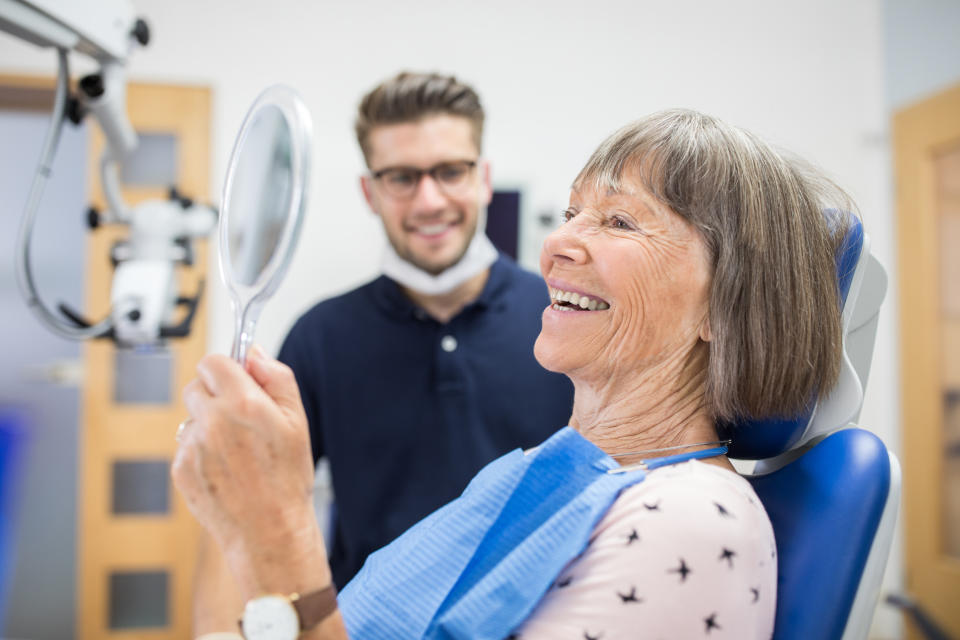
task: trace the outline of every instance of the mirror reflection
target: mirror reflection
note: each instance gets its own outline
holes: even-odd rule
[[[230,264],[235,282],[247,286],[253,285],[276,252],[286,225],[292,196],[292,169],[291,131],[280,109],[268,104],[256,115],[244,140],[242,152],[237,156],[229,199],[231,204],[228,236]]]
[[[309,148],[312,128],[309,113],[296,92],[284,85],[274,85],[263,91],[250,108],[239,133],[226,174],[220,223],[220,265],[224,282],[231,296],[235,318],[234,337],[231,356],[241,363],[245,362],[247,349],[252,341],[261,307],[277,289],[294,252],[305,209],[307,179],[309,175]]]

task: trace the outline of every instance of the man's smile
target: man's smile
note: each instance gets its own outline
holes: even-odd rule
[[[408,233],[425,239],[432,240],[440,239],[446,235],[453,229],[460,226],[462,222],[462,215],[456,219],[450,220],[440,220],[430,221],[412,224],[405,224],[403,228]]]

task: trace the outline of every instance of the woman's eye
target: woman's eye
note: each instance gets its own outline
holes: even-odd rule
[[[561,212],[560,217],[560,223],[562,224],[572,219],[576,214],[572,211],[568,209]]]
[[[617,229],[632,230],[633,226],[625,220],[619,216],[613,216],[610,221],[611,226]]]

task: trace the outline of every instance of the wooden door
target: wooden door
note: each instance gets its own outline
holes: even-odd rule
[[[191,635],[191,597],[198,528],[170,481],[169,465],[176,448],[174,436],[177,425],[186,415],[180,391],[195,374],[195,366],[206,350],[206,305],[201,303],[189,337],[168,342],[172,356],[170,398],[166,404],[119,403],[116,397],[116,346],[106,341],[87,343],[85,358],[88,385],[84,389],[78,568],[78,638],[85,640],[117,638],[185,639]],[[174,161],[173,174],[177,188],[186,196],[208,203],[209,167],[210,91],[205,88],[132,83],[127,88],[128,112],[142,142],[148,138],[167,148]],[[126,234],[126,228],[108,226],[90,234],[87,307],[93,317],[101,317],[109,306],[109,286],[113,270],[108,258],[111,245]],[[152,502],[160,509],[124,509],[117,513],[118,492],[122,481],[153,495]],[[180,292],[192,295],[206,271],[206,245],[200,242],[193,269],[181,269]],[[123,197],[130,206],[146,199],[167,197],[168,184],[124,185]],[[106,207],[98,175],[93,174],[91,189],[93,206]],[[103,138],[95,136],[91,146],[90,167],[98,166]]]
[[[954,636],[960,637],[960,513],[960,86],[955,87],[894,115],[894,136],[900,305],[903,464],[907,589],[910,595]]]

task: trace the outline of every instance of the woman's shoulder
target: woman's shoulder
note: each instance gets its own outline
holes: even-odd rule
[[[734,472],[695,460],[651,471],[644,481],[624,490],[595,528],[590,543],[615,548],[624,534],[642,536],[649,545],[666,550],[682,551],[691,557],[697,557],[701,567],[719,559],[730,566],[736,558],[742,563],[748,562],[762,572],[777,568],[776,548],[772,525],[762,503],[748,481]]]
[[[694,461],[650,472],[643,482],[625,489],[598,524],[585,551],[564,569],[527,625],[521,628],[519,638],[556,637],[561,630],[597,637],[599,632],[607,639],[636,637],[637,628],[645,629],[644,637],[700,637],[705,633],[718,638],[769,638],[772,631],[776,594],[776,554],[772,528],[762,505],[748,482],[731,471]]]
[[[619,521],[640,519],[646,522],[664,521],[679,524],[688,522],[707,535],[721,528],[755,531],[757,527],[772,540],[772,528],[763,505],[748,481],[732,471],[696,460],[654,470],[648,473],[644,481],[627,488],[621,493],[595,531],[595,535],[600,534],[604,526],[612,526]]]

